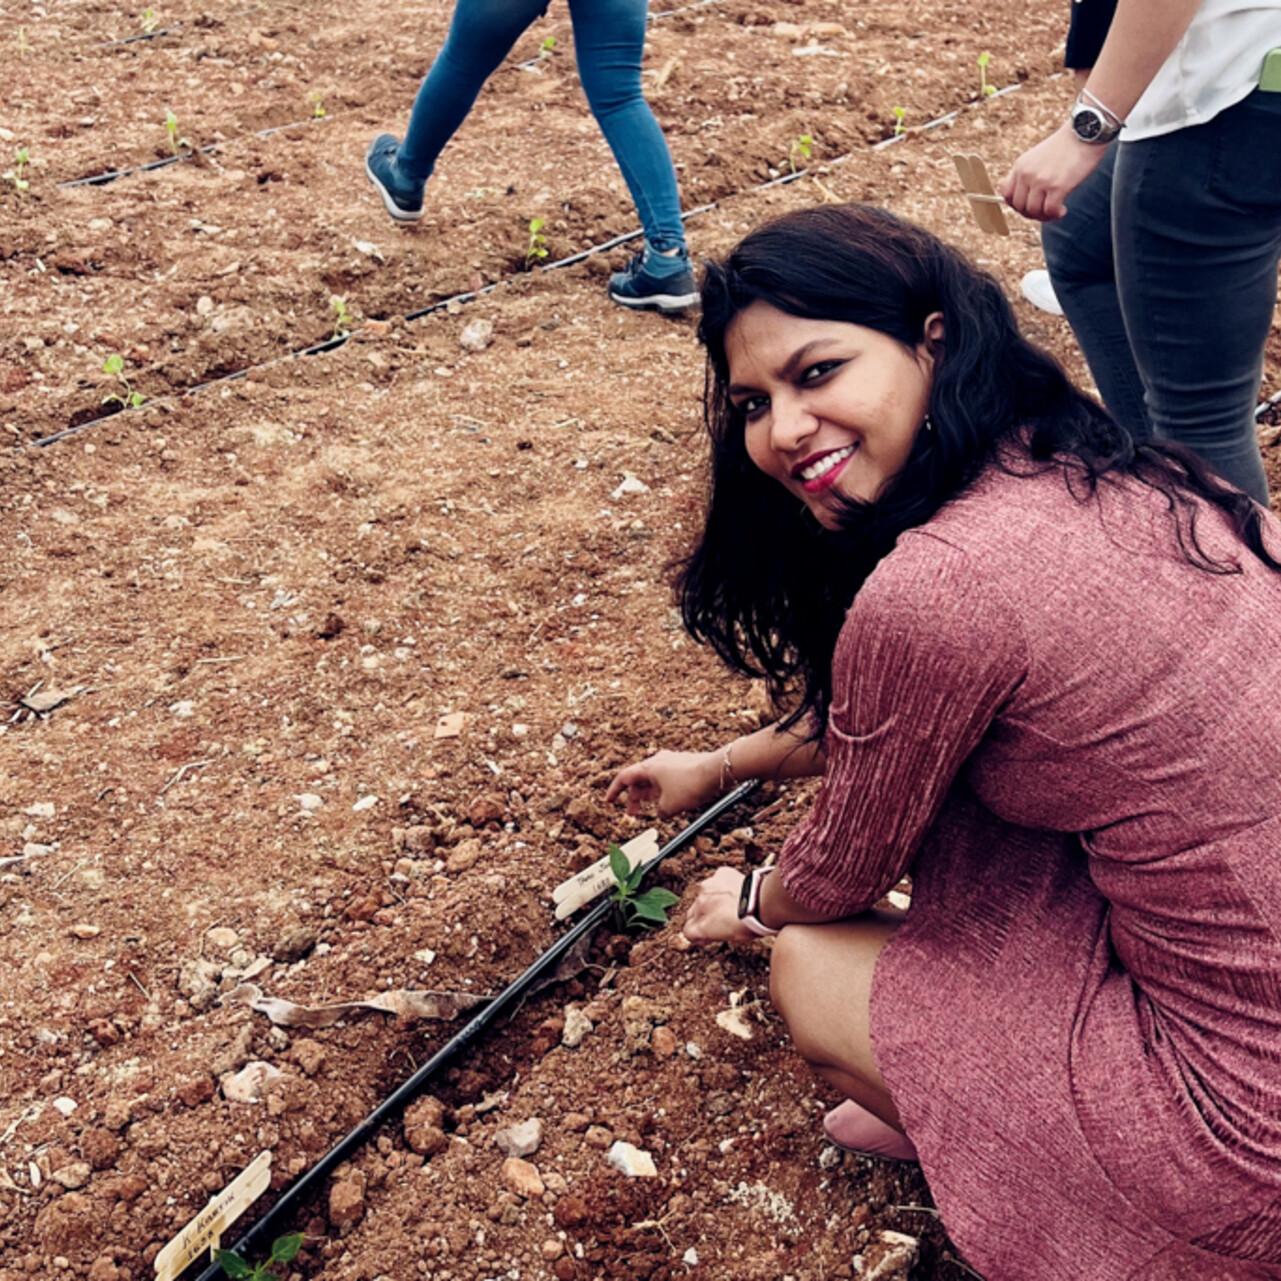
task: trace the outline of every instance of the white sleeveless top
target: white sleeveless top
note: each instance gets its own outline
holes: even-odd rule
[[[1255,90],[1266,52],[1281,45],[1281,0],[1203,0],[1190,25],[1128,117],[1120,141],[1137,141],[1208,121]]]

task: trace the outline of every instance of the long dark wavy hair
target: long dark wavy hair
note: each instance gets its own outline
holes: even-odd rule
[[[1219,480],[1198,457],[1182,447],[1148,442],[1138,446],[1100,405],[1075,387],[1055,359],[1022,337],[1009,303],[995,280],[931,234],[878,208],[848,203],[807,209],[780,217],[746,236],[722,262],[707,264],[699,336],[708,353],[703,410],[712,445],[711,484],[705,524],[695,549],[680,566],[676,586],[685,627],[735,669],[766,680],[773,701],[788,710],[784,726],[810,716],[816,737],[824,730],[831,693],[831,657],[847,610],[867,577],[904,531],[923,524],[991,464],[1025,475],[1060,466],[1071,490],[1085,500],[1112,476],[1129,475],[1165,496],[1178,546],[1189,563],[1209,573],[1240,573],[1239,563],[1212,559],[1197,541],[1198,499],[1221,509],[1247,549],[1275,570],[1281,566],[1264,545],[1261,510],[1250,498]],[[873,502],[845,501],[836,531],[823,529],[778,482],[757,469],[746,452],[743,414],[730,402],[726,335],[736,316],[758,300],[797,317],[852,323],[879,331],[912,349],[923,340],[926,318],[942,312],[945,333],[935,357],[928,411],[934,429],[918,433],[906,463]]]

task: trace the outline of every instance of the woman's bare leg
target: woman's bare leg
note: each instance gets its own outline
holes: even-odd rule
[[[875,1060],[870,1033],[870,999],[873,971],[880,953],[902,918],[878,913],[824,925],[788,925],[774,942],[771,970],[771,997],[784,1018],[799,1053],[824,1080],[901,1132],[903,1127]]]

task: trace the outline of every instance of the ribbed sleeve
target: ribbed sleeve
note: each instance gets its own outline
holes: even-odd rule
[[[867,909],[903,876],[961,766],[1027,671],[1026,647],[1018,619],[1001,594],[964,552],[920,531],[907,536],[868,579],[847,616],[833,659],[833,697],[826,739],[827,766],[814,810],[786,841],[778,863],[784,887],[809,909],[844,916]]]

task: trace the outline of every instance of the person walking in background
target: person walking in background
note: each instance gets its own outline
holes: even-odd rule
[[[676,175],[664,135],[641,91],[641,70],[647,21],[648,0],[570,0],[578,72],[591,109],[616,158],[639,215],[646,243],[625,270],[610,277],[609,296],[623,306],[673,312],[693,306],[698,297],[685,240]],[[422,218],[424,189],[441,151],[465,119],[484,84],[529,25],[546,11],[548,0],[457,0],[447,39],[418,92],[404,140],[381,133],[367,150],[366,173],[381,195],[388,213],[399,222]]]
[[[1019,157],[1000,190],[1015,211],[1046,223],[1043,238],[1051,279],[1107,407],[1136,440],[1166,437],[1192,447],[1226,479],[1265,506],[1269,497],[1254,425],[1264,350],[1274,310],[1281,245],[1281,79],[1281,53],[1267,55],[1281,46],[1281,0],[1118,0],[1107,37],[1068,119],[1055,133]]]

